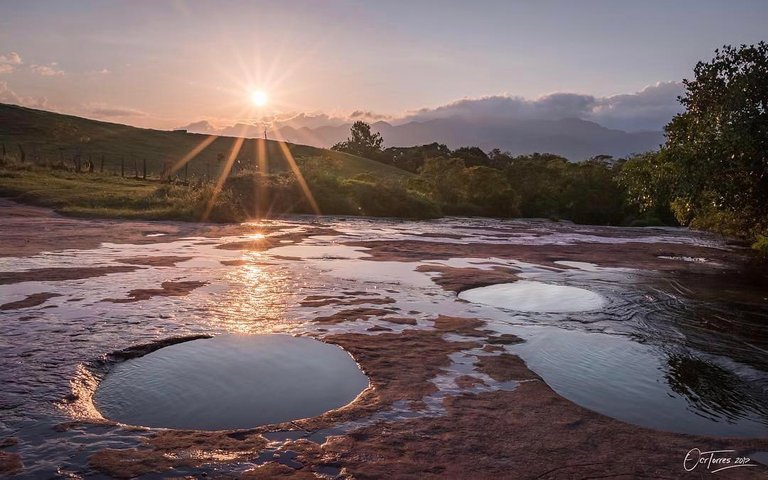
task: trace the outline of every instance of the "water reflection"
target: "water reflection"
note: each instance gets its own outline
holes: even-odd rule
[[[296,298],[298,287],[295,277],[285,265],[267,263],[260,253],[250,252],[243,255],[244,264],[226,270],[220,279],[227,285],[227,289],[216,293],[203,308],[210,316],[207,322],[210,327],[228,332],[245,333],[262,333],[282,331],[288,331],[295,327],[290,322],[286,312],[290,305],[297,303]]]
[[[687,355],[670,355],[667,361],[668,367],[665,377],[672,391],[684,397],[698,414],[706,416],[714,421],[726,420],[731,423],[743,418],[762,418],[762,422],[768,425],[768,394],[750,385],[731,371],[707,361]]]

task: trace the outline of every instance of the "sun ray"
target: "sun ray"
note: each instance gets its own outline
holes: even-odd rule
[[[267,140],[263,138],[256,138],[254,142],[254,147],[256,159],[257,170],[254,187],[256,188],[256,192],[255,199],[256,203],[254,211],[260,216],[264,217],[268,216],[269,210],[267,207],[269,203],[269,192],[267,186],[267,176],[269,173],[269,167],[267,153]]]
[[[277,142],[280,148],[299,184],[312,209],[317,215],[321,214],[319,207],[305,179],[293,157],[287,144],[282,137],[278,130],[275,130],[275,135],[278,136]]]
[[[214,141],[219,137],[215,135],[211,135],[207,137],[183,157],[176,162],[170,169],[169,176],[173,175],[189,162],[202,152],[206,148]]]
[[[241,135],[241,136],[236,137],[225,164],[217,180],[205,211],[202,216],[202,221],[207,221],[225,181],[228,177],[234,163],[242,147],[245,138]]]

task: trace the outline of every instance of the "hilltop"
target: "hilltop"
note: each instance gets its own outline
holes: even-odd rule
[[[175,163],[212,136],[205,134],[147,129],[100,121],[13,105],[0,104],[0,149],[4,148],[7,155],[20,156],[19,144],[23,149],[27,160],[40,164],[72,163],[79,156],[82,162],[91,159],[97,171],[101,170],[102,156],[104,160],[104,173],[120,173],[121,164],[127,176],[134,176],[137,170],[143,175],[143,162],[147,162],[148,177],[159,176],[165,162]],[[403,177],[411,174],[385,164],[343,153],[310,146],[285,143],[294,159],[324,158],[335,163],[342,176],[369,174],[379,177]],[[237,157],[236,171],[258,162],[260,144],[264,146],[266,162],[270,173],[290,170],[283,149],[278,141],[249,138],[244,141]],[[214,176],[222,158],[226,159],[238,138],[231,136],[215,136],[214,140],[189,162],[188,176]]]
[[[387,216],[437,216],[437,209],[421,195],[408,189],[406,185],[413,174],[395,167],[346,153],[270,140],[196,134],[183,131],[165,131],[139,128],[0,103],[0,194],[23,202],[50,207],[63,214],[102,217],[188,220],[235,221],[294,213],[315,213]],[[170,167],[188,158],[189,162],[169,175]],[[234,159],[231,170],[225,175],[230,158]]]

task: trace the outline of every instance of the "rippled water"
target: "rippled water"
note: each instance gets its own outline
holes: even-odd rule
[[[670,243],[724,247],[717,238],[674,229],[604,229],[539,222],[451,219],[427,222],[402,222],[366,219],[323,219],[321,225],[341,232],[340,236],[326,235],[260,252],[219,249],[219,245],[249,237],[154,239],[157,243],[145,245],[103,244],[98,248],[47,253],[22,258],[0,257],[0,271],[23,271],[37,268],[118,265],[124,257],[173,255],[191,258],[169,267],[142,266],[133,271],[68,281],[30,281],[0,285],[1,304],[21,300],[31,293],[58,293],[40,306],[0,312],[3,329],[0,339],[0,436],[16,436],[28,478],[90,474],[86,458],[100,448],[137,447],[145,433],[110,426],[84,425],[67,430],[53,427],[86,414],[62,403],[80,383],[83,368],[110,352],[177,335],[240,333],[309,333],[318,335],[384,326],[395,331],[425,326],[425,321],[440,314],[483,318],[492,331],[518,334],[528,342],[504,347],[519,355],[558,392],[581,405],[628,422],[673,431],[715,435],[764,436],[768,433],[768,317],[763,286],[740,282],[731,275],[682,275],[638,269],[608,268],[564,258],[554,267],[498,258],[474,257],[409,262],[369,261],[366,248],[341,245],[347,241],[384,240],[426,240],[445,243],[505,243],[511,245],[570,245],[588,241],[593,249],[601,244]],[[486,269],[496,266],[512,268],[526,281],[586,289],[606,299],[600,310],[584,312],[538,313],[464,302],[434,283],[435,274],[416,271],[420,265],[445,265]],[[370,296],[391,298],[391,315],[415,317],[417,326],[388,324],[375,315],[366,321],[320,326],[309,320],[339,310],[334,306],[300,306],[306,296],[337,294],[344,291],[366,292]],[[163,281],[207,281],[186,297],[158,297],[134,303],[104,302],[108,299],[127,299],[132,289],[158,288]],[[481,352],[469,352],[464,363],[456,361],[446,376],[434,379],[443,394],[452,394],[452,375],[472,372],[472,359]],[[262,224],[299,231],[318,223],[308,219]],[[705,261],[670,258],[665,261],[707,265]],[[228,473],[224,467],[213,466],[203,471]]]

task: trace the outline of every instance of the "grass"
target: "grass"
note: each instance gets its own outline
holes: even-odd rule
[[[143,129],[10,105],[0,104],[0,194],[27,203],[48,207],[67,215],[95,217],[200,221],[213,194],[213,180],[217,179],[238,139],[177,132]],[[242,142],[230,179],[240,176],[263,178],[271,191],[281,188],[286,192],[276,213],[303,212],[289,160],[295,161],[304,175],[314,176],[330,173],[338,181],[364,177],[382,185],[404,185],[413,174],[382,163],[340,152],[267,140],[247,139]],[[243,185],[252,188],[253,182],[227,182],[224,189],[217,197],[208,219],[215,221],[241,221],[248,215],[240,199],[247,194]],[[189,178],[188,185],[160,183],[159,179],[165,165],[172,165],[207,140],[211,141],[176,175]],[[343,196],[352,194],[334,187],[317,200],[323,203],[349,203]],[[94,163],[94,172],[74,172],[78,156],[82,165],[88,159]],[[365,209],[332,209],[326,213],[365,214]],[[143,176],[145,162],[148,181],[126,177]]]
[[[209,187],[196,187],[161,185],[157,182],[144,181],[97,174],[80,174],[62,171],[52,171],[34,167],[20,168],[6,165],[0,172],[0,194],[22,202],[51,208],[62,214],[84,217],[197,221],[201,218],[207,201],[210,197]],[[213,220],[232,221],[241,220],[237,215],[224,216],[219,207]]]
[[[55,165],[62,161],[71,165],[78,154],[83,161],[91,159],[96,166],[95,170],[100,171],[103,157],[104,173],[119,174],[123,168],[126,175],[142,174],[145,160],[149,176],[158,177],[164,164],[174,164],[208,139],[208,135],[146,129],[99,121],[0,103],[0,146],[10,156],[20,157],[19,144],[24,150],[27,162]],[[314,157],[321,157],[337,163],[340,174],[349,177],[364,173],[383,178],[403,178],[413,175],[408,172],[382,163],[348,154],[308,146],[286,143],[291,155],[297,160]],[[236,170],[255,166],[261,160],[268,165],[269,173],[289,171],[290,167],[283,148],[278,141],[258,139],[245,139],[238,154]],[[220,158],[227,158],[237,139],[233,137],[215,137],[211,143],[189,162],[188,173],[190,177],[216,177],[222,165]]]

